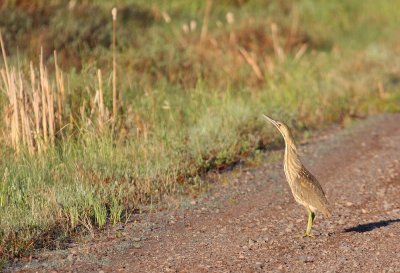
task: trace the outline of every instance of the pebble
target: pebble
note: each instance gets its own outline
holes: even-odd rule
[[[349,207],[353,205],[353,203],[348,201],[344,204],[348,207]]]
[[[302,261],[305,263],[312,262],[314,261],[314,257],[312,256],[301,256],[300,259]]]
[[[384,201],[383,206],[385,210],[389,210],[392,206],[392,204],[387,202],[388,201]]]

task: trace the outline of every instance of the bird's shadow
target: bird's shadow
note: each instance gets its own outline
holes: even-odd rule
[[[394,219],[392,220],[383,220],[375,222],[365,223],[367,224],[362,224],[349,228],[347,228],[346,227],[345,232],[355,232],[360,233],[369,232],[377,228],[379,228],[384,227],[397,222],[400,222],[400,219]]]

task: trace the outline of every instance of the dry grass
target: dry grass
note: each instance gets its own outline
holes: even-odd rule
[[[55,87],[49,82],[47,70],[43,64],[43,54],[40,58],[39,75],[35,72],[32,62],[30,66],[30,83],[26,82],[22,75],[22,72],[14,67],[9,68],[2,38],[0,33],[0,40],[5,68],[0,71],[8,100],[7,113],[5,117],[11,143],[14,149],[18,152],[22,146],[27,147],[28,151],[32,154],[36,151],[43,151],[50,146],[54,146],[57,131],[63,127],[63,118],[62,107],[64,95],[64,83],[57,67],[57,63],[55,64],[57,71],[56,75],[57,87]]]
[[[0,38],[3,60],[5,67],[0,70],[2,83],[4,87],[7,100],[6,110],[4,115],[6,127],[5,133],[6,135],[5,139],[10,141],[10,145],[13,147],[17,154],[26,149],[31,155],[37,152],[41,153],[54,146],[56,142],[62,135],[62,131],[67,129],[72,130],[74,126],[79,126],[76,122],[77,117],[73,117],[71,112],[69,117],[66,109],[71,109],[71,105],[67,105],[65,84],[63,72],[59,68],[57,61],[57,53],[54,51],[54,78],[50,79],[47,67],[44,64],[42,51],[39,60],[39,68],[35,68],[31,61],[29,76],[25,74],[20,68],[8,65],[7,56],[4,46],[4,43],[0,32]],[[104,103],[103,86],[100,68],[97,73],[98,81],[98,88],[95,94],[91,99],[88,107],[84,101],[80,108],[80,116],[78,119],[86,123],[95,125],[95,130],[99,132],[104,132],[107,128],[111,117],[107,108]],[[116,92],[113,87],[113,99],[118,100],[115,96]],[[114,74],[113,85],[115,87],[116,74]],[[117,112],[113,109],[113,121]],[[113,107],[117,104],[113,101]]]
[[[115,123],[117,118],[118,106],[117,82],[117,71],[116,50],[116,34],[117,14],[117,9],[113,7],[112,11],[113,31],[113,41],[112,45],[113,57],[113,122]]]

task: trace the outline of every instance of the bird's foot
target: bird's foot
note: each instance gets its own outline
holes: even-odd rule
[[[303,236],[302,235],[303,238],[308,237],[315,237],[310,233],[312,232],[305,232]]]
[[[299,234],[294,234],[293,237],[295,239],[301,239],[311,237],[315,237],[310,233],[297,233]]]

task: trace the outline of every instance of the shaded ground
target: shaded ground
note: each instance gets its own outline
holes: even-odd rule
[[[215,181],[215,189],[205,197],[186,203],[189,208],[139,215],[131,222],[108,231],[85,243],[73,245],[67,250],[36,253],[29,262],[20,262],[14,265],[13,271],[33,272],[38,271],[117,272],[374,272],[400,272],[400,198],[400,114],[379,116],[360,122],[343,131],[335,130],[322,134],[308,143],[301,145],[305,165],[314,173],[323,186],[333,207],[333,217],[327,220],[317,215],[313,238],[301,238],[307,221],[305,210],[295,203],[283,175],[282,162],[282,151],[276,151],[266,154],[263,163],[256,166],[242,166],[224,174],[210,175],[210,179]]]

